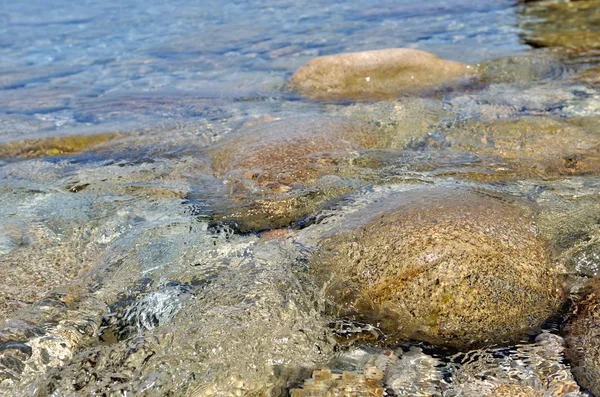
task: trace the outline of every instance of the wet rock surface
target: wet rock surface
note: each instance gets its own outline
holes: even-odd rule
[[[597,0],[585,0],[583,1],[543,1],[529,2],[522,8],[521,21],[520,25],[525,31],[523,38],[526,43],[534,47],[559,47],[571,57],[583,57],[592,53],[600,48],[600,19],[597,12],[600,4]]]
[[[83,295],[81,290],[73,289],[62,293],[52,293],[45,297],[33,308],[0,324],[0,342],[2,346],[0,353],[0,374],[1,395],[10,395],[18,392],[13,389],[16,385],[35,383],[38,374],[67,364],[74,356],[77,350],[94,343],[97,339],[105,306],[99,301]]]
[[[443,60],[432,54],[418,50],[403,48],[389,49],[323,56],[314,59],[300,68],[290,79],[290,85],[303,95],[316,100],[365,99],[378,99],[393,98],[406,93],[412,94],[429,89],[434,89],[476,75],[474,67],[454,61]]]
[[[242,231],[267,229],[285,226],[302,217],[316,211],[329,201],[355,188],[357,184],[351,177],[358,172],[353,160],[359,151],[390,146],[391,140],[388,132],[372,124],[357,120],[343,118],[317,116],[274,121],[243,129],[227,137],[207,152],[217,176],[224,180],[230,200],[239,203],[237,209],[233,202],[227,213],[215,216],[218,220],[235,223],[237,229]]]
[[[527,117],[515,119],[506,119],[484,124],[465,123],[456,128],[441,131],[439,140],[432,145],[471,152],[483,156],[490,156],[490,162],[493,167],[504,168],[517,177],[531,176],[555,177],[567,175],[598,174],[600,170],[600,139],[595,120],[579,120],[565,121],[544,117]]]
[[[591,67],[578,74],[576,77],[577,80],[590,84],[596,85],[600,85],[600,67],[596,66],[595,67]]]
[[[442,395],[452,397],[470,395],[503,397],[516,396],[523,397],[546,396],[582,397],[590,395],[578,386],[568,364],[563,362],[565,345],[564,341],[559,335],[543,332],[532,341],[524,341],[511,347],[499,347],[472,351],[441,358],[435,353],[426,353],[420,348],[415,346],[390,349],[368,347],[352,348],[342,353],[325,367],[313,371],[313,375],[290,392],[298,396],[350,395],[361,395],[366,388],[376,395],[382,391],[384,395],[430,397]]]
[[[380,397],[384,396],[384,390],[382,386],[383,372],[375,367],[369,367],[361,374],[346,372],[340,374],[336,374],[327,369],[315,370],[312,375],[312,379],[305,381],[301,389],[291,389],[291,397],[322,396],[355,396],[359,397],[368,396]]]
[[[594,196],[590,197],[583,197],[576,201],[577,205],[572,208],[561,207],[553,209],[545,209],[539,219],[542,233],[550,240],[550,249],[557,260],[563,262],[569,274],[583,278],[583,282],[589,278],[594,278],[598,276],[600,268],[600,204],[596,201]]]
[[[341,231],[324,242],[322,255],[315,264],[315,270],[328,280],[327,292],[340,316],[365,321],[378,328],[391,339],[412,338],[463,349],[477,344],[494,343],[512,339],[536,328],[561,305],[564,294],[562,278],[549,259],[544,241],[538,234],[530,211],[524,203],[513,203],[466,189],[440,188],[417,190],[399,194],[370,209],[361,220],[357,215],[349,225],[350,231]]]
[[[310,379],[305,379],[299,387],[290,390],[291,394],[299,397],[308,396],[376,395],[381,396],[392,395],[401,396],[432,397],[441,393],[443,383],[441,370],[442,366],[441,361],[423,353],[421,348],[411,347],[407,352],[400,348],[386,350],[363,346],[359,348],[354,348],[342,353],[325,368],[314,370]]]
[[[455,380],[449,389],[448,396],[470,395],[493,396],[559,396],[578,397],[587,395],[576,383],[568,364],[563,363],[564,358],[565,342],[559,335],[543,332],[530,342],[520,343],[514,347],[506,348],[493,348],[486,350],[474,351],[459,358],[461,364],[453,374]]]
[[[31,139],[20,141],[14,141],[0,145],[0,157],[14,157],[25,158],[64,155],[70,155],[87,149],[92,147],[101,145],[112,140],[122,137],[122,134],[116,133],[101,134],[85,136],[72,136]]]
[[[95,246],[88,241],[81,240],[73,244],[63,244],[53,231],[34,225],[34,229],[24,236],[30,237],[10,252],[2,256],[0,268],[4,276],[0,282],[1,287],[0,296],[0,321],[6,318],[12,313],[36,303],[52,290],[68,285],[83,274],[87,273],[92,265],[93,261],[97,260],[100,254]],[[32,261],[35,265],[23,267],[22,264]],[[81,230],[73,231],[78,235]]]
[[[588,288],[582,299],[573,308],[565,328],[565,338],[567,345],[566,355],[573,365],[573,372],[578,382],[583,388],[588,389],[595,395],[600,395],[600,357],[599,353],[600,333],[600,286],[595,278]]]

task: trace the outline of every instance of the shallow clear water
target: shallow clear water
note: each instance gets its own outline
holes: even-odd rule
[[[292,95],[280,90],[292,72],[308,60],[318,55],[340,52],[406,46],[428,50],[441,56],[473,63],[526,50],[518,42],[515,12],[508,1],[476,6],[466,2],[415,4],[411,2],[345,2],[333,5],[328,2],[266,1],[246,2],[204,2],[195,5],[188,2],[128,2],[78,3],[55,1],[44,3],[16,4],[8,1],[2,3],[1,83],[2,139],[23,136],[153,127],[160,122],[194,123],[219,122],[249,113],[263,113],[254,106],[243,106],[240,102],[275,102],[274,108],[292,105],[280,103]]]
[[[0,350],[11,353],[0,358],[0,395],[156,395],[193,396],[286,393],[321,366],[360,371],[369,360],[385,353],[378,347],[340,345],[332,333],[320,288],[310,276],[308,263],[321,238],[375,200],[416,186],[460,184],[527,199],[538,208],[540,228],[549,236],[557,259],[569,264],[574,286],[597,274],[600,233],[597,220],[599,175],[597,157],[581,172],[554,171],[552,160],[583,154],[600,144],[600,93],[597,86],[577,77],[595,58],[590,53],[568,58],[553,50],[533,49],[522,41],[537,18],[512,1],[473,2],[460,0],[424,2],[400,1],[344,2],[271,0],[219,2],[52,1],[23,3],[0,0],[0,185],[0,321]],[[352,153],[356,169],[352,192],[291,230],[268,234],[244,233],[208,221],[221,207],[229,189],[212,169],[206,151],[244,125],[271,120],[323,115],[352,117],[393,130],[398,140],[390,149]],[[380,102],[310,102],[291,91],[285,83],[296,69],[318,55],[404,46],[428,51],[447,59],[478,64],[486,71],[486,80],[478,86]],[[419,344],[395,346],[396,361],[386,364],[388,385],[399,395],[474,396],[506,384],[550,389],[548,379],[570,380],[568,364],[563,361],[557,324],[550,321],[541,337],[532,336],[518,345],[458,354]],[[525,136],[518,142],[537,156],[515,159],[487,144],[493,141],[499,148],[505,133],[520,127],[492,127],[485,141],[469,134],[479,126],[521,118],[544,120],[534,130],[561,123],[569,126],[557,141]],[[75,136],[71,141],[50,138]]]

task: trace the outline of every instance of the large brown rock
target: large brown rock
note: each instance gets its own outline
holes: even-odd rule
[[[414,338],[432,343],[463,348],[510,340],[536,328],[559,307],[564,297],[563,277],[559,269],[553,267],[547,255],[545,241],[539,236],[530,210],[522,203],[514,203],[482,193],[456,188],[433,188],[406,192],[379,202],[352,216],[347,222],[352,228],[329,237],[322,243],[322,253],[315,262],[315,269],[327,282],[327,295],[339,316],[354,321],[367,322],[379,328],[390,339]]]
[[[596,396],[600,396],[600,281],[595,279],[589,288],[583,299],[577,303],[567,321],[567,325],[565,328],[565,338],[567,345],[566,355],[572,364],[574,374],[579,384],[584,388],[588,389]]]
[[[404,93],[415,93],[428,89],[434,89],[474,75],[477,71],[472,67],[462,63],[441,59],[434,55],[423,51],[403,48],[388,49],[323,56],[313,59],[303,66],[291,77],[290,84],[301,94],[315,100],[342,99],[379,99],[392,98]]]
[[[351,162],[357,151],[389,146],[389,134],[371,124],[348,118],[316,116],[280,120],[242,129],[226,138],[207,152],[217,176],[224,179],[227,189],[228,206],[216,203],[217,211],[215,218],[221,221],[235,223],[240,231],[260,230],[281,227],[322,207],[326,202],[355,187],[352,182],[343,178],[353,174],[355,168]]]

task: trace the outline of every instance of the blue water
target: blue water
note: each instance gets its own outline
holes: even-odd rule
[[[5,121],[0,130],[0,141],[16,138],[151,126],[161,120],[191,120],[210,116],[221,104],[218,100],[283,101],[295,97],[282,89],[287,79],[298,67],[315,56],[341,52],[396,47],[412,47],[432,52],[442,57],[472,63],[518,53],[527,48],[519,43],[513,2],[498,0],[481,4],[465,1],[415,3],[411,1],[345,1],[334,4],[324,1],[183,2],[129,1],[77,2],[63,1],[1,2],[0,11],[0,114]],[[10,124],[21,126],[18,131]]]

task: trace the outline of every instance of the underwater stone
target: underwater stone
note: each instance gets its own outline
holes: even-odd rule
[[[341,117],[313,116],[278,120],[243,129],[228,136],[208,152],[218,173],[224,173],[240,169],[253,169],[268,170],[274,164],[284,163],[296,179],[308,179],[313,176],[306,166],[312,161],[308,156],[315,153],[340,150],[355,150],[371,148],[386,147],[375,127],[360,121]],[[281,177],[285,172],[279,170],[282,166],[274,166],[272,173],[262,172],[272,177]]]
[[[360,150],[382,148],[389,145],[388,134],[371,124],[356,120],[338,117],[313,116],[280,120],[243,129],[229,136],[209,150],[207,154],[212,161],[213,168],[217,176],[224,179],[228,190],[226,197],[229,201],[230,206],[219,211],[214,218],[225,223],[235,223],[239,231],[261,230],[286,226],[292,222],[319,209],[327,202],[354,188],[353,182],[345,177],[354,174],[352,160]],[[216,205],[223,207],[223,196]]]
[[[321,254],[313,261],[317,276],[326,281],[326,296],[332,303],[334,313],[343,318],[373,324],[387,335],[387,341],[410,338],[461,348],[497,343],[514,339],[538,327],[560,306],[564,296],[563,276],[550,264],[545,242],[539,235],[530,210],[523,204],[460,188],[432,188],[405,192],[374,204],[369,210],[354,214],[349,221],[351,230],[334,233],[323,241]]]
[[[594,66],[584,70],[580,73],[575,76],[576,80],[589,84],[594,85],[600,85],[600,66]]]
[[[529,2],[520,9],[519,22],[519,27],[524,30],[522,37],[523,41],[535,48],[558,47],[569,57],[585,57],[594,51],[600,49],[600,27],[597,10],[600,5],[599,0],[581,0],[579,1],[543,1]]]
[[[533,396],[537,397],[548,396],[556,396],[583,397],[589,395],[582,392],[575,381],[569,365],[564,359],[564,340],[557,335],[544,330],[534,341],[524,340],[508,349],[504,346],[495,346],[488,350],[481,350],[470,352],[468,359],[460,360],[460,364],[452,375],[452,384],[445,390],[448,396],[491,396],[498,397]]]
[[[392,48],[379,50],[331,55],[318,57],[310,61],[299,69],[290,80],[291,85],[301,94],[315,100],[342,99],[379,99],[392,98],[405,93],[417,93],[429,89],[434,89],[461,79],[474,76],[476,72],[474,68],[462,63],[441,59],[434,55],[423,51],[404,48]]]
[[[503,119],[488,123],[463,123],[441,133],[440,142],[432,145],[471,152],[483,156],[494,156],[491,160],[495,165],[500,165],[515,177],[577,175],[598,174],[600,170],[600,144],[594,124],[598,122],[593,118],[572,120],[568,122],[548,117],[524,117],[516,119]]]
[[[565,340],[567,344],[566,355],[571,362],[573,369],[572,371],[581,387],[589,389],[596,396],[600,396],[600,283],[598,279],[594,279],[588,287],[588,289],[581,300],[574,306],[567,320],[567,324],[565,328]]]
[[[496,388],[492,390],[492,393],[488,396],[493,397],[537,397],[541,394],[536,390],[530,387],[524,387],[520,385],[510,384],[512,385],[503,385]]]
[[[291,389],[291,397],[317,397],[340,396],[349,395],[359,397],[383,397],[385,394],[382,386],[383,372],[376,367],[368,367],[361,373],[354,373],[345,371],[341,374],[333,373],[327,368],[314,371],[311,379],[305,381],[301,389]]]
[[[597,277],[600,269],[600,246],[597,244],[590,244],[584,246],[576,251],[569,259],[566,264],[567,268],[575,270],[575,274],[586,277]]]
[[[27,158],[66,155],[74,154],[88,149],[95,146],[98,146],[123,136],[121,133],[106,133],[102,134],[74,136],[67,136],[51,137],[10,142],[0,145],[0,157],[14,157]]]

